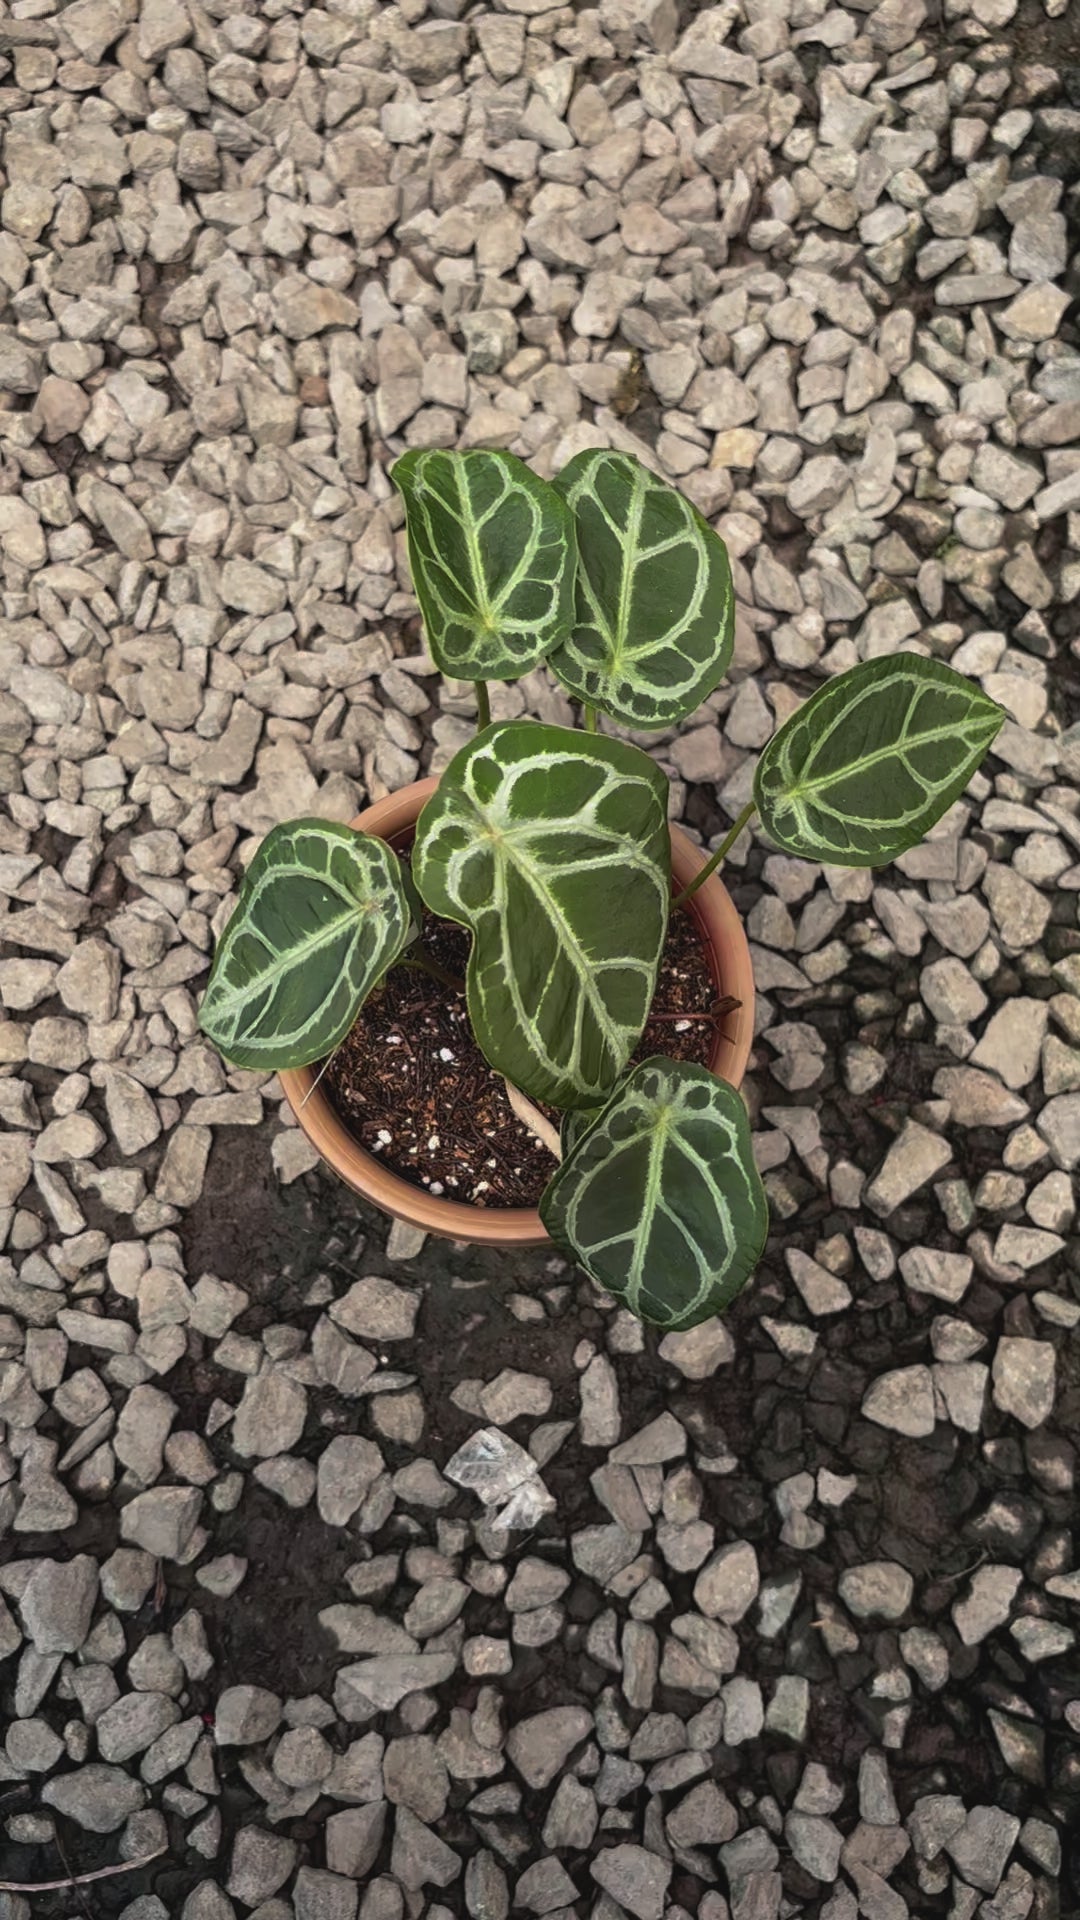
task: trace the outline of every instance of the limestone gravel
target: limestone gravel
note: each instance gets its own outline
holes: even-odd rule
[[[2,1853],[24,1880],[166,1851],[101,1894],[136,1919],[401,1920],[406,1911],[776,1920],[777,1914],[1014,1916],[1055,1910],[1077,1729],[1071,1353],[1080,1108],[1076,638],[1080,497],[1070,20],[1061,0],[796,0],[539,5],[206,10],[181,0],[41,0],[0,23],[6,108],[0,226],[0,1688]],[[346,820],[389,789],[441,768],[472,731],[468,690],[440,683],[420,648],[392,462],[422,446],[507,446],[549,477],[586,446],[623,448],[678,485],[729,544],[737,618],[731,673],[682,733],[642,739],[673,778],[673,812],[714,845],[750,795],[754,760],[778,720],[843,666],[915,648],[967,672],[1008,715],[992,755],[930,839],[881,873],[817,868],[740,834],[725,874],[753,941],[758,992],[747,1096],[774,1229],[761,1275],[727,1319],[655,1340],[551,1256],[443,1254],[410,1228],[385,1229],[322,1176],[273,1079],[228,1068],[197,1033],[210,949],[263,833],[292,813]],[[494,712],[566,723],[571,706],[544,671],[493,689]]]

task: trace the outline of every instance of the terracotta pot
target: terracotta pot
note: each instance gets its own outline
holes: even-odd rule
[[[442,1237],[473,1244],[516,1246],[543,1244],[548,1238],[536,1209],[482,1208],[429,1194],[399,1176],[359,1144],[320,1087],[311,1092],[316,1069],[307,1067],[280,1073],[281,1086],[300,1125],[321,1156],[350,1187],[390,1215]],[[713,874],[689,903],[708,949],[717,996],[734,996],[741,1004],[725,1018],[709,1063],[713,1072],[737,1087],[743,1077],[753,1038],[754,988],[750,956],[742,924],[724,884]],[[431,777],[378,802],[355,819],[352,825],[401,849],[409,845],[418,814],[439,783]],[[705,856],[678,827],[671,827],[673,881],[677,891],[686,885],[704,864]]]

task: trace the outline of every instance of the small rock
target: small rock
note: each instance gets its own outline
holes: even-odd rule
[[[619,1906],[639,1920],[664,1920],[667,1890],[672,1876],[672,1864],[636,1844],[623,1843],[602,1850],[590,1863],[590,1872],[593,1879]]]
[[[67,1561],[43,1560],[37,1563],[23,1592],[19,1604],[25,1630],[35,1649],[42,1654],[77,1653],[87,1636],[98,1591],[99,1579],[97,1563],[88,1555],[80,1554]]]
[[[977,1645],[1007,1620],[1023,1576],[1019,1569],[1003,1565],[987,1565],[976,1570],[972,1577],[967,1595],[953,1604],[952,1616],[963,1643],[969,1646]]]
[[[734,1624],[743,1618],[757,1597],[760,1586],[760,1576],[756,1552],[749,1542],[736,1542],[720,1549],[697,1577],[694,1589],[694,1603],[707,1618]]]
[[[911,1437],[924,1437],[933,1432],[935,1421],[933,1385],[929,1368],[923,1364],[894,1370],[877,1377],[863,1398],[862,1411],[866,1417],[879,1425]]]
[[[858,1618],[880,1618],[892,1621],[901,1618],[911,1605],[914,1589],[914,1583],[911,1574],[894,1561],[873,1561],[848,1569],[840,1576],[839,1593],[844,1603]]]
[[[1017,1817],[997,1807],[977,1806],[969,1811],[961,1827],[944,1840],[944,1845],[960,1873],[969,1884],[989,1894],[996,1891],[1020,1829],[1020,1822]]]
[[[801,1867],[819,1881],[831,1883],[837,1879],[843,1845],[843,1836],[833,1822],[824,1816],[793,1811],[786,1816],[784,1831],[793,1856]]]
[[[145,1791],[141,1785],[118,1767],[94,1763],[51,1779],[41,1790],[41,1801],[86,1830],[97,1833],[112,1833],[122,1826],[129,1816],[145,1804]]]
[[[232,1426],[232,1443],[237,1453],[244,1457],[264,1459],[289,1452],[301,1437],[306,1420],[307,1400],[304,1388],[278,1368],[268,1363],[256,1377],[247,1381]]]
[[[913,1290],[956,1304],[962,1299],[971,1281],[974,1265],[970,1256],[920,1246],[910,1249],[901,1256],[899,1264],[905,1284]]]
[[[368,1276],[357,1281],[342,1298],[334,1302],[329,1309],[330,1317],[352,1335],[376,1341],[394,1341],[412,1338],[421,1296],[379,1276]]]
[[[247,1746],[256,1745],[269,1738],[280,1722],[282,1711],[280,1699],[268,1690],[252,1685],[238,1685],[226,1689],[218,1699],[214,1717],[214,1735],[218,1746]]]
[[[1046,1003],[1023,997],[1007,1001],[994,1015],[970,1058],[975,1066],[987,1068],[998,1076],[1006,1086],[1017,1091],[1030,1084],[1038,1072],[1041,1048],[1047,1025],[1049,1011]]]
[[[157,1559],[182,1560],[198,1521],[203,1496],[196,1487],[160,1487],[138,1494],[123,1510],[121,1516],[121,1538],[142,1548]]]
[[[519,1372],[513,1369],[505,1369],[479,1394],[479,1402],[485,1418],[499,1426],[506,1426],[519,1417],[529,1416],[541,1418],[550,1410],[552,1399],[551,1383],[541,1376]]]
[[[383,1456],[377,1445],[363,1438],[351,1435],[338,1435],[319,1457],[317,1480],[317,1503],[320,1516],[330,1526],[345,1526],[362,1505],[375,1481],[384,1470]]]
[[[359,1891],[356,1883],[334,1872],[303,1866],[298,1871],[292,1890],[293,1911],[296,1920],[355,1920]]]
[[[865,1189],[864,1200],[873,1212],[882,1217],[887,1216],[928,1182],[947,1165],[952,1156],[950,1147],[943,1139],[919,1123],[909,1119],[898,1139],[893,1143],[879,1172]],[[1078,1102],[1078,1125],[1077,1158],[1080,1159],[1080,1102]]]
[[[390,1711],[409,1695],[438,1685],[450,1677],[457,1665],[453,1653],[410,1654],[376,1656],[339,1670],[336,1677],[334,1697],[337,1710],[344,1719],[354,1722],[363,1722],[382,1712]]]
[[[713,1317],[684,1332],[665,1335],[658,1346],[659,1357],[675,1367],[684,1378],[695,1380],[710,1378],[719,1366],[730,1363],[735,1358],[735,1346],[731,1335],[719,1317]]]
[[[562,1768],[570,1754],[588,1735],[592,1727],[592,1717],[581,1707],[567,1706],[547,1710],[518,1722],[511,1730],[507,1740],[508,1756],[529,1786],[538,1789],[548,1786]]]
[[[1026,1118],[1029,1106],[1018,1096],[1004,1088],[996,1077],[980,1069],[965,1067],[941,1068],[934,1078],[934,1092],[949,1102],[951,1118],[956,1125],[963,1127],[1001,1127],[1012,1126]]]
[[[230,1896],[253,1908],[270,1899],[290,1876],[296,1863],[297,1851],[295,1843],[283,1835],[273,1834],[253,1825],[239,1827],[234,1841],[226,1890]]]
[[[1004,1336],[999,1340],[992,1367],[993,1397],[995,1405],[1002,1411],[1011,1414],[1030,1430],[1042,1425],[1053,1412],[1055,1389],[1055,1352],[1051,1343],[1031,1339]]]

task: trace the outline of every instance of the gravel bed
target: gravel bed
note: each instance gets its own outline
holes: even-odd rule
[[[1080,1162],[1080,268],[1080,17],[1075,0],[605,0],[597,6],[298,0],[10,0],[0,40],[0,1920],[90,1914],[138,1920],[508,1920],[688,1920],[1051,1920],[1080,1904],[1080,1577],[1075,1543],[1080,1297],[1073,1179]],[[589,445],[627,449],[681,487],[728,541],[739,604],[733,673],[679,736],[649,736],[687,829],[713,844],[747,798],[756,751],[826,674],[914,643],[972,676],[1009,714],[990,760],[928,842],[882,873],[822,871],[742,835],[726,871],[753,944],[760,1016],[746,1091],[775,1224],[761,1273],[726,1321],[658,1341],[549,1253],[470,1253],[385,1225],[321,1172],[270,1078],[227,1070],[195,1026],[210,950],[260,835],[298,812],[337,818],[445,763],[473,730],[471,692],[441,684],[422,652],[389,465],[405,447],[510,447],[547,476]],[[495,716],[571,717],[542,671],[492,692]]]

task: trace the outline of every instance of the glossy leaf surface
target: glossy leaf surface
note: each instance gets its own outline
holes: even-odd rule
[[[409,452],[396,462],[391,474],[404,499],[410,568],[432,654],[442,673],[464,679],[508,679],[527,673],[568,633],[573,613],[575,550],[572,516],[557,491],[512,454],[499,450],[448,451],[422,450]]]
[[[541,1198],[540,1214],[553,1240],[584,1267],[591,1277],[642,1319],[669,1330],[684,1329],[724,1309],[744,1286],[762,1253],[768,1229],[767,1201],[752,1153],[749,1119],[739,1094],[702,1067],[655,1056],[628,1072],[593,1124],[582,1131]]]
[[[1003,711],[974,685],[941,662],[906,653],[858,665],[827,683],[788,719],[765,748],[755,772],[754,795],[763,826],[775,845],[792,854],[833,865],[877,867],[917,844],[963,792],[1005,719]]]
[[[666,933],[670,887],[670,843],[666,818],[667,782],[649,756],[625,742],[525,721],[491,725],[453,758],[418,822],[412,873],[430,910],[468,926],[474,935],[467,973],[468,1005],[474,1032],[487,1060],[529,1096],[562,1107],[595,1106],[611,1089],[645,1026]]]
[[[665,729],[689,715],[719,682],[731,658],[734,635],[734,594],[726,547],[688,501],[627,454],[591,449],[572,458],[553,483],[573,512],[578,548],[576,611],[572,633],[551,655],[550,666],[569,691],[625,725],[638,729]]]
[[[362,1003],[412,936],[412,918],[397,857],[382,840],[337,823],[311,819],[278,826],[267,835],[245,875],[237,903],[218,944],[200,1015],[200,1027],[230,1062],[245,1068],[277,1070],[307,1065],[331,1052],[350,1030]]]

